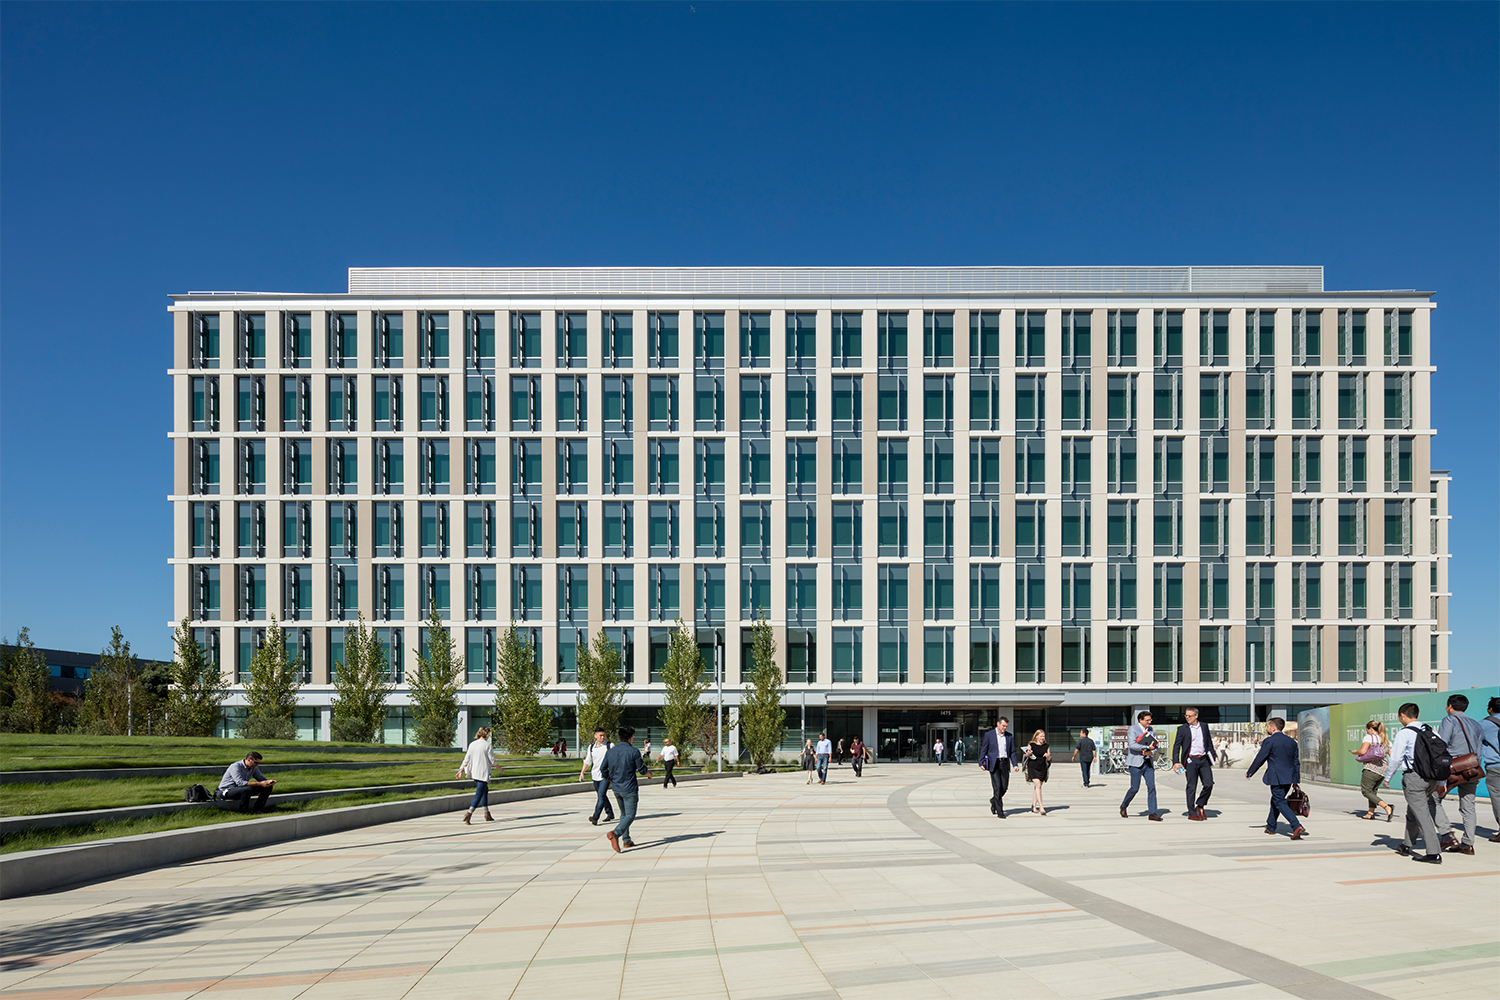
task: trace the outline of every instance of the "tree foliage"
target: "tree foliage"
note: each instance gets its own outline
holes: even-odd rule
[[[512,623],[502,636],[498,657],[496,699],[492,717],[509,753],[524,756],[532,755],[551,742],[551,712],[541,703],[545,690],[545,684],[535,650],[522,631]]]
[[[345,631],[344,661],[335,668],[333,679],[335,694],[330,725],[330,736],[334,741],[366,743],[383,741],[383,725],[387,714],[386,701],[394,687],[385,643],[380,640],[374,628],[367,628],[361,614],[355,627]]]
[[[105,648],[85,683],[83,702],[78,714],[79,727],[85,731],[103,735],[122,735],[145,732],[144,720],[153,707],[154,692],[142,684],[141,664],[131,651],[129,642],[125,640],[121,628],[117,625],[112,627],[109,645]]]
[[[300,655],[292,660],[288,658],[284,631],[273,614],[264,633],[263,643],[252,655],[245,691],[249,713],[239,735],[244,738],[259,740],[291,740],[297,737],[295,718],[298,693],[302,683],[302,663]]]
[[[174,632],[175,655],[172,670],[172,684],[166,699],[166,729],[172,735],[191,737],[212,737],[223,714],[222,705],[227,695],[227,682],[217,664],[210,662],[203,649],[195,639],[188,619],[184,618]]]
[[[0,694],[5,712],[4,727],[18,732],[49,733],[57,731],[60,704],[48,689],[49,674],[44,657],[36,649],[25,626],[19,629],[14,645],[7,648],[0,670]]]
[[[602,629],[595,634],[590,645],[578,650],[576,671],[579,690],[577,714],[578,722],[578,739],[581,746],[586,746],[592,741],[594,730],[603,728],[610,740],[614,740],[622,715],[625,684],[621,674],[621,652]]]
[[[417,742],[422,746],[449,747],[453,746],[459,711],[458,694],[464,669],[464,660],[454,658],[451,632],[441,621],[435,601],[426,628],[426,651],[419,656],[416,673],[409,686],[416,727]]]
[[[679,619],[671,636],[667,658],[661,672],[665,690],[665,703],[661,711],[661,718],[669,736],[684,755],[698,743],[704,716],[711,710],[701,700],[708,683],[701,654],[693,631]]]
[[[741,702],[739,717],[741,739],[756,767],[768,766],[784,736],[785,712],[781,704],[784,688],[781,670],[775,663],[776,645],[774,630],[761,611],[753,627],[751,672]]]

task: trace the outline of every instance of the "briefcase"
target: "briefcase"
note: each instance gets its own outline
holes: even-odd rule
[[[1286,799],[1288,805],[1295,814],[1304,818],[1310,816],[1310,801],[1306,792],[1301,789],[1300,784],[1294,784],[1292,788],[1288,793]]]

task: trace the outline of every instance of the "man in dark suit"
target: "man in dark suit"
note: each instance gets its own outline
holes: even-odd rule
[[[1264,782],[1271,787],[1271,798],[1265,834],[1276,835],[1278,816],[1284,816],[1292,828],[1291,840],[1299,840],[1307,833],[1287,802],[1286,795],[1291,786],[1300,782],[1300,756],[1298,743],[1283,732],[1285,720],[1279,717],[1270,717],[1265,723],[1268,733],[1253,763],[1246,773],[1247,780],[1263,765],[1267,766]]]
[[[1213,767],[1215,752],[1211,734],[1206,724],[1199,721],[1200,713],[1196,708],[1187,708],[1184,713],[1185,721],[1178,729],[1172,752],[1172,761],[1175,773],[1186,773],[1186,795],[1188,816],[1190,820],[1202,821],[1207,819],[1206,806],[1211,796],[1214,782]],[[1201,779],[1202,791],[1194,797]]]
[[[1008,788],[1011,770],[1017,760],[1014,736],[1008,733],[1008,718],[1001,717],[997,721],[995,728],[985,733],[981,742],[980,753],[981,765],[990,773],[992,784],[991,812],[1002,819],[1006,818],[1002,800]]]

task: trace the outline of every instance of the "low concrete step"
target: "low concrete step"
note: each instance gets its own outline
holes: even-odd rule
[[[150,777],[189,777],[197,775],[222,775],[229,763],[185,766],[0,772],[0,785],[24,783],[47,784],[73,780],[111,780]],[[269,774],[315,769],[340,770],[357,770],[377,768],[411,766],[424,762],[413,760],[326,762],[305,762],[261,765],[262,772]],[[539,757],[535,764],[511,765],[518,767],[540,767],[551,763]],[[456,753],[450,758],[454,762],[461,760],[461,756]],[[557,774],[567,773],[567,768],[557,768]]]

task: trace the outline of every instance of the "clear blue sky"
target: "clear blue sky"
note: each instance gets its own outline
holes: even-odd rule
[[[859,6],[694,5],[6,4],[0,10],[0,262],[0,634],[28,624],[39,645],[97,650],[118,622],[143,655],[170,655],[169,338],[166,295],[196,289],[343,291],[348,265],[599,265],[1324,264],[1330,289],[1415,288],[1435,291],[1435,466],[1453,469],[1453,686],[1495,683],[1500,636],[1497,236],[1500,232],[1500,25],[1495,4]]]

